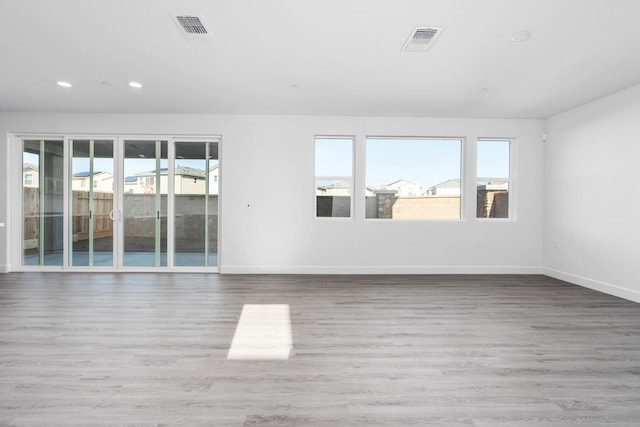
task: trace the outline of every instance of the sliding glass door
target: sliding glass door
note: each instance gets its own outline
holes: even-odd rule
[[[69,237],[69,266],[93,266],[114,267],[114,261],[114,150],[114,140],[75,139],[70,141],[70,173],[69,210],[70,214]]]
[[[22,140],[22,246],[22,265],[29,266],[63,266],[64,224],[63,214],[64,206],[64,147],[62,139],[43,138]]]
[[[218,143],[211,141],[176,141],[175,146],[174,175],[174,218],[175,236],[174,266],[217,266],[218,206],[218,180],[219,176],[218,153]]]
[[[15,246],[15,257],[20,259],[22,269],[73,270],[99,269],[105,271],[127,270],[132,271],[174,270],[211,271],[218,267],[219,181],[219,138],[121,137],[89,136],[61,137],[23,137],[19,139],[23,166],[21,188],[13,187],[17,194],[21,194],[22,202],[14,213],[23,225],[12,234],[20,244]]]
[[[169,193],[168,156],[168,140],[124,140],[123,178],[121,187],[123,191],[122,217],[123,237],[123,251],[122,266],[127,267],[153,267],[167,266],[167,197]]]

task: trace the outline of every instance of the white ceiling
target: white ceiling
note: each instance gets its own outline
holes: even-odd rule
[[[0,111],[290,114],[532,118],[544,118],[640,82],[640,0],[179,0],[1,0],[0,5]],[[405,53],[400,50],[412,30],[419,25],[440,26],[446,29],[427,53]],[[212,36],[205,41],[187,40],[172,18],[172,13],[201,15]],[[530,31],[532,39],[521,43],[510,42],[511,35],[522,30]],[[128,80],[140,81],[145,86],[137,91],[127,86]],[[56,86],[57,79],[73,82],[71,90]]]

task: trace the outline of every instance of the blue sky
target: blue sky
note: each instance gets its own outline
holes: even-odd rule
[[[508,141],[502,140],[491,141],[487,140],[478,141],[477,150],[478,163],[477,166],[477,176],[480,178],[509,178],[509,164],[510,147]]]
[[[432,186],[450,179],[460,179],[462,139],[374,138],[368,138],[366,142],[366,185],[378,188],[382,184],[389,184],[402,178],[419,183],[424,191]],[[350,138],[339,139],[333,138],[319,139],[316,144],[316,176],[350,176],[352,167],[352,143]],[[478,177],[509,177],[509,141],[478,141]]]
[[[452,179],[459,179],[461,167],[460,163],[462,144],[461,139],[433,139],[429,140],[419,139],[397,139],[369,138],[366,145],[366,184],[375,188],[379,188],[381,184],[388,184],[401,179],[412,181],[420,184],[423,192],[433,185]]]
[[[405,179],[419,183],[424,191],[431,186],[450,179],[460,178],[460,152],[463,142],[459,139],[432,139],[368,138],[366,145],[366,184],[379,189],[380,184],[388,184],[400,179]],[[353,164],[352,138],[336,139],[316,139],[316,176],[351,176]],[[509,177],[509,142],[505,140],[482,140],[477,142],[477,176],[481,178],[494,178]],[[155,159],[125,159],[124,168],[124,177],[155,169]],[[109,159],[95,158],[93,170],[113,173],[113,162]],[[88,158],[75,158],[73,164],[73,173],[87,172],[89,168]],[[204,169],[204,160],[177,159],[176,165]],[[24,162],[38,163],[37,155],[24,152]],[[161,167],[167,167],[167,160],[161,160]],[[210,166],[217,164],[217,160],[210,160]]]
[[[136,173],[149,171],[155,169],[155,159],[143,159],[135,158],[133,159],[125,159],[124,168],[124,176],[132,176]],[[94,158],[94,172],[103,171],[108,172],[113,174],[113,159]],[[89,171],[89,158],[74,158],[73,163],[72,174]],[[176,159],[176,166],[184,166],[205,170],[205,160]],[[38,155],[30,153],[23,153],[23,162],[38,165]],[[165,168],[168,164],[167,160],[161,160],[161,167]],[[218,160],[210,160],[210,168],[218,163]]]

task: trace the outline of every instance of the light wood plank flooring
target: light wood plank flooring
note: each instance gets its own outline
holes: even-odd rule
[[[489,427],[640,426],[640,305],[542,276],[231,276],[196,274],[61,274],[15,273],[0,275],[0,426],[138,426],[442,426]],[[294,351],[290,360],[262,361],[225,360],[243,304],[290,304]]]

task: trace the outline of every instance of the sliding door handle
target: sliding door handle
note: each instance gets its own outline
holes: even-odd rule
[[[109,214],[109,218],[113,221],[121,221],[122,219],[122,211],[118,210],[111,210]]]

